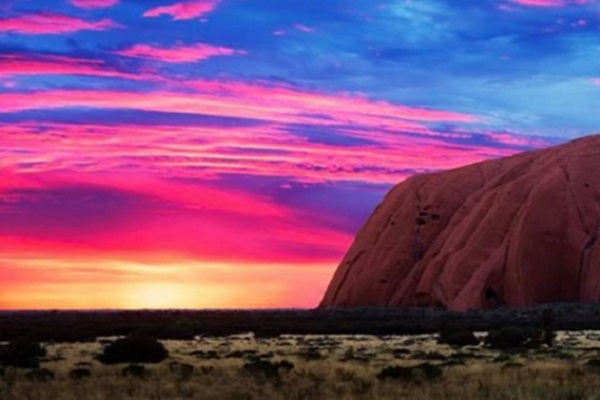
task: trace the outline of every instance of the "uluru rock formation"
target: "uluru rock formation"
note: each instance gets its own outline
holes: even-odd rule
[[[559,146],[480,163],[448,171],[411,177],[391,190],[363,227],[337,270],[321,303],[321,307],[388,306],[430,306],[462,311],[474,308],[488,308],[503,304],[514,307],[553,302],[599,302],[600,295],[600,135],[582,138]]]

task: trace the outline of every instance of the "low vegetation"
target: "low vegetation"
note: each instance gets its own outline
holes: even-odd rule
[[[100,362],[106,364],[129,363],[159,363],[168,357],[168,351],[158,340],[136,335],[124,338],[118,339],[104,348],[102,353],[97,358]]]
[[[389,379],[400,380],[409,383],[413,382],[416,383],[421,383],[438,379],[442,376],[442,368],[436,365],[428,363],[424,363],[414,366],[392,366],[384,367],[377,375],[377,379],[382,380]]]
[[[282,334],[305,335],[309,334],[330,335],[350,334],[393,335],[408,335],[437,333],[450,326],[452,331],[468,332],[496,330],[508,326],[536,328],[549,333],[544,339],[545,344],[551,343],[553,330],[576,330],[595,329],[600,327],[600,304],[555,304],[516,310],[505,308],[483,311],[472,311],[465,313],[455,313],[440,309],[369,309],[248,311],[244,310],[220,311],[128,311],[82,312],[53,311],[41,312],[0,312],[0,343],[16,340],[25,336],[40,342],[94,342],[97,337],[122,336],[137,334],[165,340],[191,340],[196,336],[226,336],[253,331],[257,337],[275,337]]]
[[[477,345],[481,342],[475,335],[472,331],[451,328],[445,327],[440,333],[438,337],[438,343],[461,347],[462,346],[470,346]]]
[[[37,368],[39,364],[39,358],[46,356],[46,351],[39,343],[24,339],[19,339],[0,347],[0,365],[22,368]]]
[[[538,348],[543,342],[543,333],[541,330],[533,328],[513,327],[506,327],[499,329],[490,331],[487,336],[485,341],[487,346],[493,349],[508,350],[516,350],[524,348]]]
[[[168,400],[182,399],[225,400],[376,399],[389,400],[396,398],[522,400],[597,399],[600,395],[600,331],[552,332],[553,342],[551,348],[544,340],[543,329],[510,327],[485,332],[449,333],[405,336],[325,335],[284,335],[275,339],[243,335],[216,338],[204,337],[180,341],[159,341],[137,335],[119,338],[104,338],[92,343],[48,343],[36,346],[13,343],[2,346],[36,355],[37,368],[18,368],[12,364],[0,367],[0,399],[5,400],[140,400],[145,399]]]
[[[450,317],[439,321],[439,330],[423,334],[400,335],[380,334],[373,335],[355,334],[349,335],[289,334],[273,337],[248,333],[236,321],[235,335],[215,337],[211,335],[197,336],[202,324],[184,315],[177,316],[176,323],[164,324],[178,340],[157,340],[162,329],[153,323],[124,330],[120,336],[101,337],[94,341],[38,342],[20,339],[0,344],[0,400],[140,400],[144,399],[167,400],[183,399],[224,400],[382,399],[417,398],[425,399],[554,400],[600,399],[600,331],[556,331],[563,322],[560,312],[539,310],[530,314],[517,314],[511,324],[499,325],[488,321],[488,330],[477,330],[471,322],[487,318],[474,311],[469,323],[458,323]],[[425,319],[422,326],[432,322]]]

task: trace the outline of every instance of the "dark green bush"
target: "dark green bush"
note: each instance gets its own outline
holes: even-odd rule
[[[243,365],[242,370],[245,374],[252,376],[259,379],[263,379],[280,382],[280,374],[289,372],[294,369],[294,364],[286,360],[276,362],[261,360],[249,362]]]
[[[380,380],[392,379],[402,381],[407,383],[412,382],[432,381],[438,379],[442,376],[442,369],[436,365],[428,363],[424,363],[412,367],[406,366],[392,366],[384,367],[376,377]]]
[[[555,318],[553,310],[549,308],[542,311],[538,319],[538,325],[542,332],[542,342],[546,344],[547,346],[552,347],[556,336],[555,331]]]
[[[150,372],[142,365],[128,365],[127,367],[123,368],[121,372],[122,376],[126,377],[137,378],[147,378],[150,374]]]
[[[596,358],[592,358],[594,359],[591,359],[586,362],[586,366],[600,369],[600,359]]]
[[[0,364],[20,368],[37,368],[39,365],[39,358],[46,356],[46,351],[39,343],[23,339],[13,341],[6,345],[0,347]]]
[[[494,349],[507,350],[515,350],[523,348],[535,348],[540,346],[543,342],[543,333],[540,329],[521,327],[507,327],[496,330],[489,331],[486,340],[487,346]]]
[[[515,368],[521,368],[525,365],[524,364],[519,362],[509,361],[503,365],[501,369],[503,370]]]
[[[272,363],[269,361],[253,361],[255,362],[250,362],[243,365],[242,370],[247,374],[253,376],[257,378],[269,380],[279,381],[280,377],[279,373],[279,369],[277,365]]]
[[[322,355],[318,347],[310,347],[302,351],[297,355],[308,361],[320,360],[322,357]]]
[[[424,363],[414,367],[421,371],[424,376],[427,380],[434,380],[440,378],[442,375],[442,370],[439,366],[432,364],[428,363]]]
[[[34,369],[26,373],[25,376],[28,380],[36,382],[47,382],[51,381],[55,379],[55,375],[52,371],[45,368],[40,368],[42,369]]]
[[[448,360],[446,356],[438,352],[433,351],[431,352],[414,353],[414,358],[425,360],[434,361],[443,361]]]
[[[76,369],[72,369],[69,373],[69,377],[73,380],[79,380],[91,377],[91,372],[89,369],[85,368],[74,368]]]
[[[132,336],[119,339],[104,348],[103,353],[98,358],[99,361],[105,364],[128,363],[158,363],[168,357],[168,352],[162,344],[155,339],[137,336]]]
[[[440,332],[438,339],[438,343],[443,344],[454,346],[461,346],[478,345],[480,342],[478,338],[474,334],[472,331],[462,330],[449,329],[445,329]]]
[[[200,325],[196,322],[191,319],[184,318],[180,318],[163,328],[159,333],[159,337],[164,339],[187,340],[192,340],[200,331]]]
[[[192,376],[194,372],[194,366],[190,364],[177,362],[176,361],[169,363],[169,368],[171,373],[179,380],[189,380]]]
[[[291,362],[287,360],[282,360],[274,364],[279,368],[277,369],[282,370],[288,372],[294,369],[295,367],[295,365]]]
[[[382,380],[390,379],[399,380],[406,382],[411,382],[415,380],[414,372],[412,367],[400,366],[389,366],[383,368],[377,375],[377,379]]]
[[[394,349],[393,352],[393,356],[396,358],[403,358],[406,356],[411,354],[411,351],[408,349],[402,348],[398,348],[400,349]]]
[[[196,356],[197,358],[204,359],[219,359],[221,358],[216,350],[209,350],[205,351],[201,350],[197,350],[190,353],[190,355]]]

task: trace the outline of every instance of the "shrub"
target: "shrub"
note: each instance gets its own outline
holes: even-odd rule
[[[523,348],[532,348],[539,347],[542,343],[542,333],[540,330],[532,328],[514,327],[507,327],[496,330],[489,331],[486,339],[486,343],[490,348],[504,350],[513,350]]]
[[[501,354],[493,359],[492,362],[495,363],[501,363],[506,362],[511,360],[511,356],[510,356],[506,354]]]
[[[252,376],[269,380],[279,381],[279,370],[278,366],[268,361],[256,361],[245,364],[242,368],[244,372]]]
[[[319,360],[323,357],[320,351],[317,347],[309,347],[303,351],[298,354],[298,356],[302,357],[303,359],[307,361],[312,361]]]
[[[547,346],[552,347],[556,336],[554,326],[555,328],[555,319],[553,310],[549,308],[545,308],[542,312],[538,319],[538,326],[542,333],[541,341],[547,345]]]
[[[168,357],[168,352],[162,344],[156,340],[151,338],[136,336],[131,336],[125,338],[119,339],[104,348],[103,353],[97,357],[99,361],[105,364],[128,363],[158,363]]]
[[[294,369],[294,364],[286,360],[279,361],[274,363],[269,361],[260,360],[247,363],[243,365],[242,370],[247,374],[255,377],[269,380],[273,380],[279,383],[280,377],[280,371],[288,372]]]
[[[397,349],[394,349],[393,352],[393,356],[396,358],[404,358],[404,356],[412,354],[411,353],[411,351],[407,349],[401,348]]]
[[[218,370],[213,366],[205,365],[201,365],[203,366],[200,366],[200,372],[204,375],[209,375],[213,374]]]
[[[184,318],[177,320],[173,323],[166,327],[165,331],[162,335],[162,337],[171,339],[184,340],[192,340],[199,331],[199,324],[194,321],[189,319]]]
[[[206,359],[219,359],[221,358],[216,350],[211,350],[205,351],[201,350],[197,350],[190,353],[190,355],[196,356],[197,358]]]
[[[390,379],[401,380],[406,382],[410,382],[415,380],[414,372],[412,367],[398,366],[389,366],[383,368],[377,375],[377,379],[382,380]]]
[[[0,347],[0,364],[20,368],[37,368],[39,365],[39,358],[46,356],[46,351],[39,343],[22,339],[20,340],[13,341],[6,345]]]
[[[169,366],[170,372],[174,375],[180,380],[187,380],[191,378],[193,374],[194,370],[194,366],[189,364],[177,362],[170,362]]]
[[[392,366],[384,367],[376,377],[380,380],[390,379],[399,380],[405,382],[419,382],[436,380],[442,376],[442,369],[438,366],[428,363],[424,363],[412,367],[404,366]]]
[[[147,371],[145,367],[141,365],[128,365],[127,367],[123,368],[121,372],[122,376],[126,377],[141,378],[147,378],[149,375],[149,371]]]
[[[89,369],[83,368],[75,368],[69,372],[69,377],[73,380],[80,380],[82,379],[91,377],[91,372]]]
[[[440,378],[442,375],[442,369],[438,366],[433,364],[427,363],[423,363],[414,368],[416,368],[421,371],[424,376],[427,380],[434,380]]]
[[[47,382],[55,379],[55,374],[51,371],[47,369],[43,368],[39,369],[34,369],[30,371],[25,374],[25,377],[29,380],[37,382]]]
[[[519,362],[509,361],[511,362],[508,362],[502,366],[501,370],[503,370],[515,368],[521,368],[525,365]]]
[[[443,329],[440,333],[438,337],[438,343],[443,344],[454,346],[461,346],[478,345],[480,342],[478,338],[476,337],[472,331],[448,329]]]
[[[285,360],[283,360],[276,363],[275,364],[278,368],[279,370],[283,370],[287,372],[288,372],[294,369],[296,367],[295,366],[292,362]]]
[[[413,358],[423,359],[421,360],[439,361],[443,361],[447,359],[448,358],[444,355],[438,352],[432,351],[433,352],[428,352],[416,353]]]
[[[588,360],[586,363],[587,366],[590,367],[596,368],[600,369],[600,359],[596,358],[595,358]]]

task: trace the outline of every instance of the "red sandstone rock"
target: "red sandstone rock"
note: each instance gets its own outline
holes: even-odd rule
[[[412,177],[391,190],[359,232],[353,244],[337,270],[321,303],[322,307],[382,306],[437,306],[455,310],[492,307],[500,303],[515,307],[551,302],[600,302],[600,135],[587,137],[556,147],[485,162],[448,171]]]

